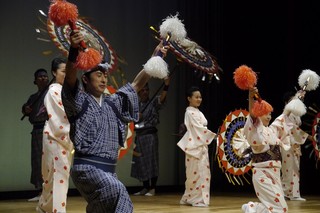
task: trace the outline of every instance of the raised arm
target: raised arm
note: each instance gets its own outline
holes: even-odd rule
[[[133,87],[137,92],[143,88],[145,84],[149,81],[150,77],[146,72],[142,69],[137,75],[131,84]],[[155,49],[152,55],[153,56],[155,56],[159,50],[160,51],[163,53],[164,57],[166,56],[168,48],[168,46],[164,46],[163,47],[162,42],[160,42]]]
[[[70,38],[70,40],[71,44],[69,52],[68,59],[66,66],[66,75],[65,79],[64,84],[67,84],[70,89],[74,89],[76,84],[77,76],[77,69],[74,68],[74,62],[76,61],[78,54],[79,43],[84,39],[83,35],[81,34],[79,30],[75,30],[71,33]]]
[[[131,84],[135,90],[136,92],[140,91],[149,80],[150,78],[150,76],[142,69],[136,76],[132,83]]]
[[[160,95],[160,101],[162,105],[165,101],[169,87],[170,82],[170,78],[168,75],[168,77],[164,79],[164,86],[162,91]]]
[[[255,99],[254,98],[256,93],[258,93],[258,89],[255,87],[251,89],[249,89],[249,94],[248,98],[249,102],[249,111],[250,115],[254,122],[256,119],[257,118],[253,115],[252,111],[253,105],[255,101]]]

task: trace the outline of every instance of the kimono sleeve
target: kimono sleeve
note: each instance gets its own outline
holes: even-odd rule
[[[49,119],[48,120],[46,124],[46,128],[50,129],[50,135],[56,139],[56,140],[60,140],[62,136],[67,135],[70,129],[70,128],[68,120],[65,113],[61,98],[61,89],[55,86],[52,86],[48,92],[45,98],[44,103],[46,107],[48,114]]]
[[[186,111],[185,116],[185,124],[187,128],[187,131],[178,143],[177,145],[185,152],[190,155],[196,158],[200,158],[203,152],[203,147],[211,143],[211,142],[214,138],[216,134],[211,131],[201,124],[189,111]]]
[[[62,98],[63,105],[66,113],[69,119],[70,123],[76,122],[75,121],[77,116],[81,111],[84,103],[86,99],[86,95],[85,94],[82,90],[80,86],[79,80],[77,80],[76,85],[74,89],[69,88],[69,87],[66,83],[63,85],[61,94]]]
[[[243,132],[249,143],[251,147],[255,147],[263,145],[265,145],[266,138],[265,140],[264,136],[264,128],[262,123],[260,119],[259,118],[254,121],[256,122],[253,122],[253,120],[250,115],[246,121]]]
[[[270,126],[275,134],[280,141],[281,144],[280,144],[282,148],[286,149],[284,150],[289,150],[291,146],[290,143],[290,132],[295,125],[295,124],[291,122],[285,114],[280,114],[282,115],[278,116]]]
[[[300,117],[295,115],[291,113],[288,117],[288,121],[292,123],[292,127],[290,133],[290,140],[291,144],[297,144],[301,145],[305,143],[306,139],[308,138],[308,134],[299,127],[301,123],[301,121]]]
[[[250,145],[247,140],[243,132],[243,128],[241,129],[239,129],[235,134],[233,138],[233,148],[236,154],[240,156],[244,153],[244,151],[248,149],[250,146]]]
[[[139,111],[138,96],[136,92],[131,85],[129,83],[119,89],[116,93],[110,96],[110,100],[114,103],[118,110],[121,117],[118,119],[120,119],[124,122],[138,121],[139,115]]]

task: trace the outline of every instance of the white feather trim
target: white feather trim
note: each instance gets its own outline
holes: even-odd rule
[[[103,70],[104,71],[108,71],[109,67],[110,68],[112,67],[106,62],[104,63],[100,63],[98,66],[98,68]]]
[[[167,34],[170,33],[171,33],[171,38],[170,40],[176,41],[183,40],[186,36],[187,33],[186,32],[184,25],[181,20],[178,19],[178,13],[174,16],[169,16],[165,19],[163,21],[161,25],[160,26],[160,30],[159,28],[161,38],[166,38]]]
[[[149,75],[153,77],[162,79],[168,76],[168,66],[166,62],[159,56],[154,56],[148,60],[146,64],[143,65],[145,72]]]
[[[309,82],[307,84],[306,89],[307,91],[314,90],[318,87],[320,79],[320,76],[315,72],[309,69],[304,69],[306,70],[303,70],[299,77],[298,82],[300,87],[303,88],[305,85],[309,77]]]
[[[286,114],[292,113],[297,116],[301,116],[305,114],[306,112],[306,107],[304,103],[299,99],[297,98],[292,99],[287,105],[286,105],[284,110]]]
[[[201,58],[205,57],[205,53],[202,51],[200,47],[197,43],[186,38],[184,39],[179,42],[181,46],[183,46],[188,52],[189,53],[195,56],[199,55]]]
[[[101,71],[108,72],[109,70],[110,67],[111,69],[111,65],[109,65],[106,61],[105,63],[101,63],[99,64],[95,67],[89,70],[83,71],[82,74],[85,74],[89,72],[94,71],[100,70]]]

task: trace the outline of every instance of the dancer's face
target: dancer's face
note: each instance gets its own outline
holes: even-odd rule
[[[191,97],[188,97],[189,105],[190,106],[198,108],[201,104],[202,100],[202,97],[200,91],[195,91],[193,92]]]
[[[149,89],[148,85],[144,86],[138,93],[139,97],[141,102],[146,102],[148,100],[149,96]]]
[[[260,119],[264,126],[268,126],[272,118],[271,113],[271,112],[268,113],[260,117]]]
[[[82,79],[84,84],[86,84],[86,91],[91,94],[95,97],[99,98],[103,93],[105,90],[107,83],[106,73],[99,70],[91,73],[88,74],[90,75],[83,75],[83,77]]]
[[[58,83],[62,85],[63,85],[66,73],[66,65],[65,63],[61,63],[60,65],[59,63],[58,69],[55,71],[53,71],[53,75],[54,75],[56,79],[56,83]]]
[[[35,84],[37,85],[39,90],[41,90],[45,88],[48,84],[49,80],[48,78],[48,74],[44,72],[41,73],[36,76],[34,83]]]

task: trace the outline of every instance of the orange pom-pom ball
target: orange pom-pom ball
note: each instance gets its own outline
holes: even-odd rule
[[[78,17],[78,11],[77,6],[64,0],[58,0],[53,3],[50,6],[48,14],[51,21],[57,26],[62,26],[67,25],[69,21],[74,22],[76,22]]]
[[[80,51],[76,61],[75,66],[77,69],[84,70],[84,71],[89,70],[97,66],[102,61],[102,57],[100,53],[96,50],[92,48],[88,48],[84,51]]]
[[[256,101],[253,106],[252,108],[252,112],[255,117],[260,117],[264,115],[273,111],[273,107],[267,102],[263,100],[261,101]]]
[[[235,70],[234,75],[234,79],[236,86],[243,90],[247,90],[254,87],[257,83],[257,76],[255,72],[249,67],[245,65],[242,65]]]

